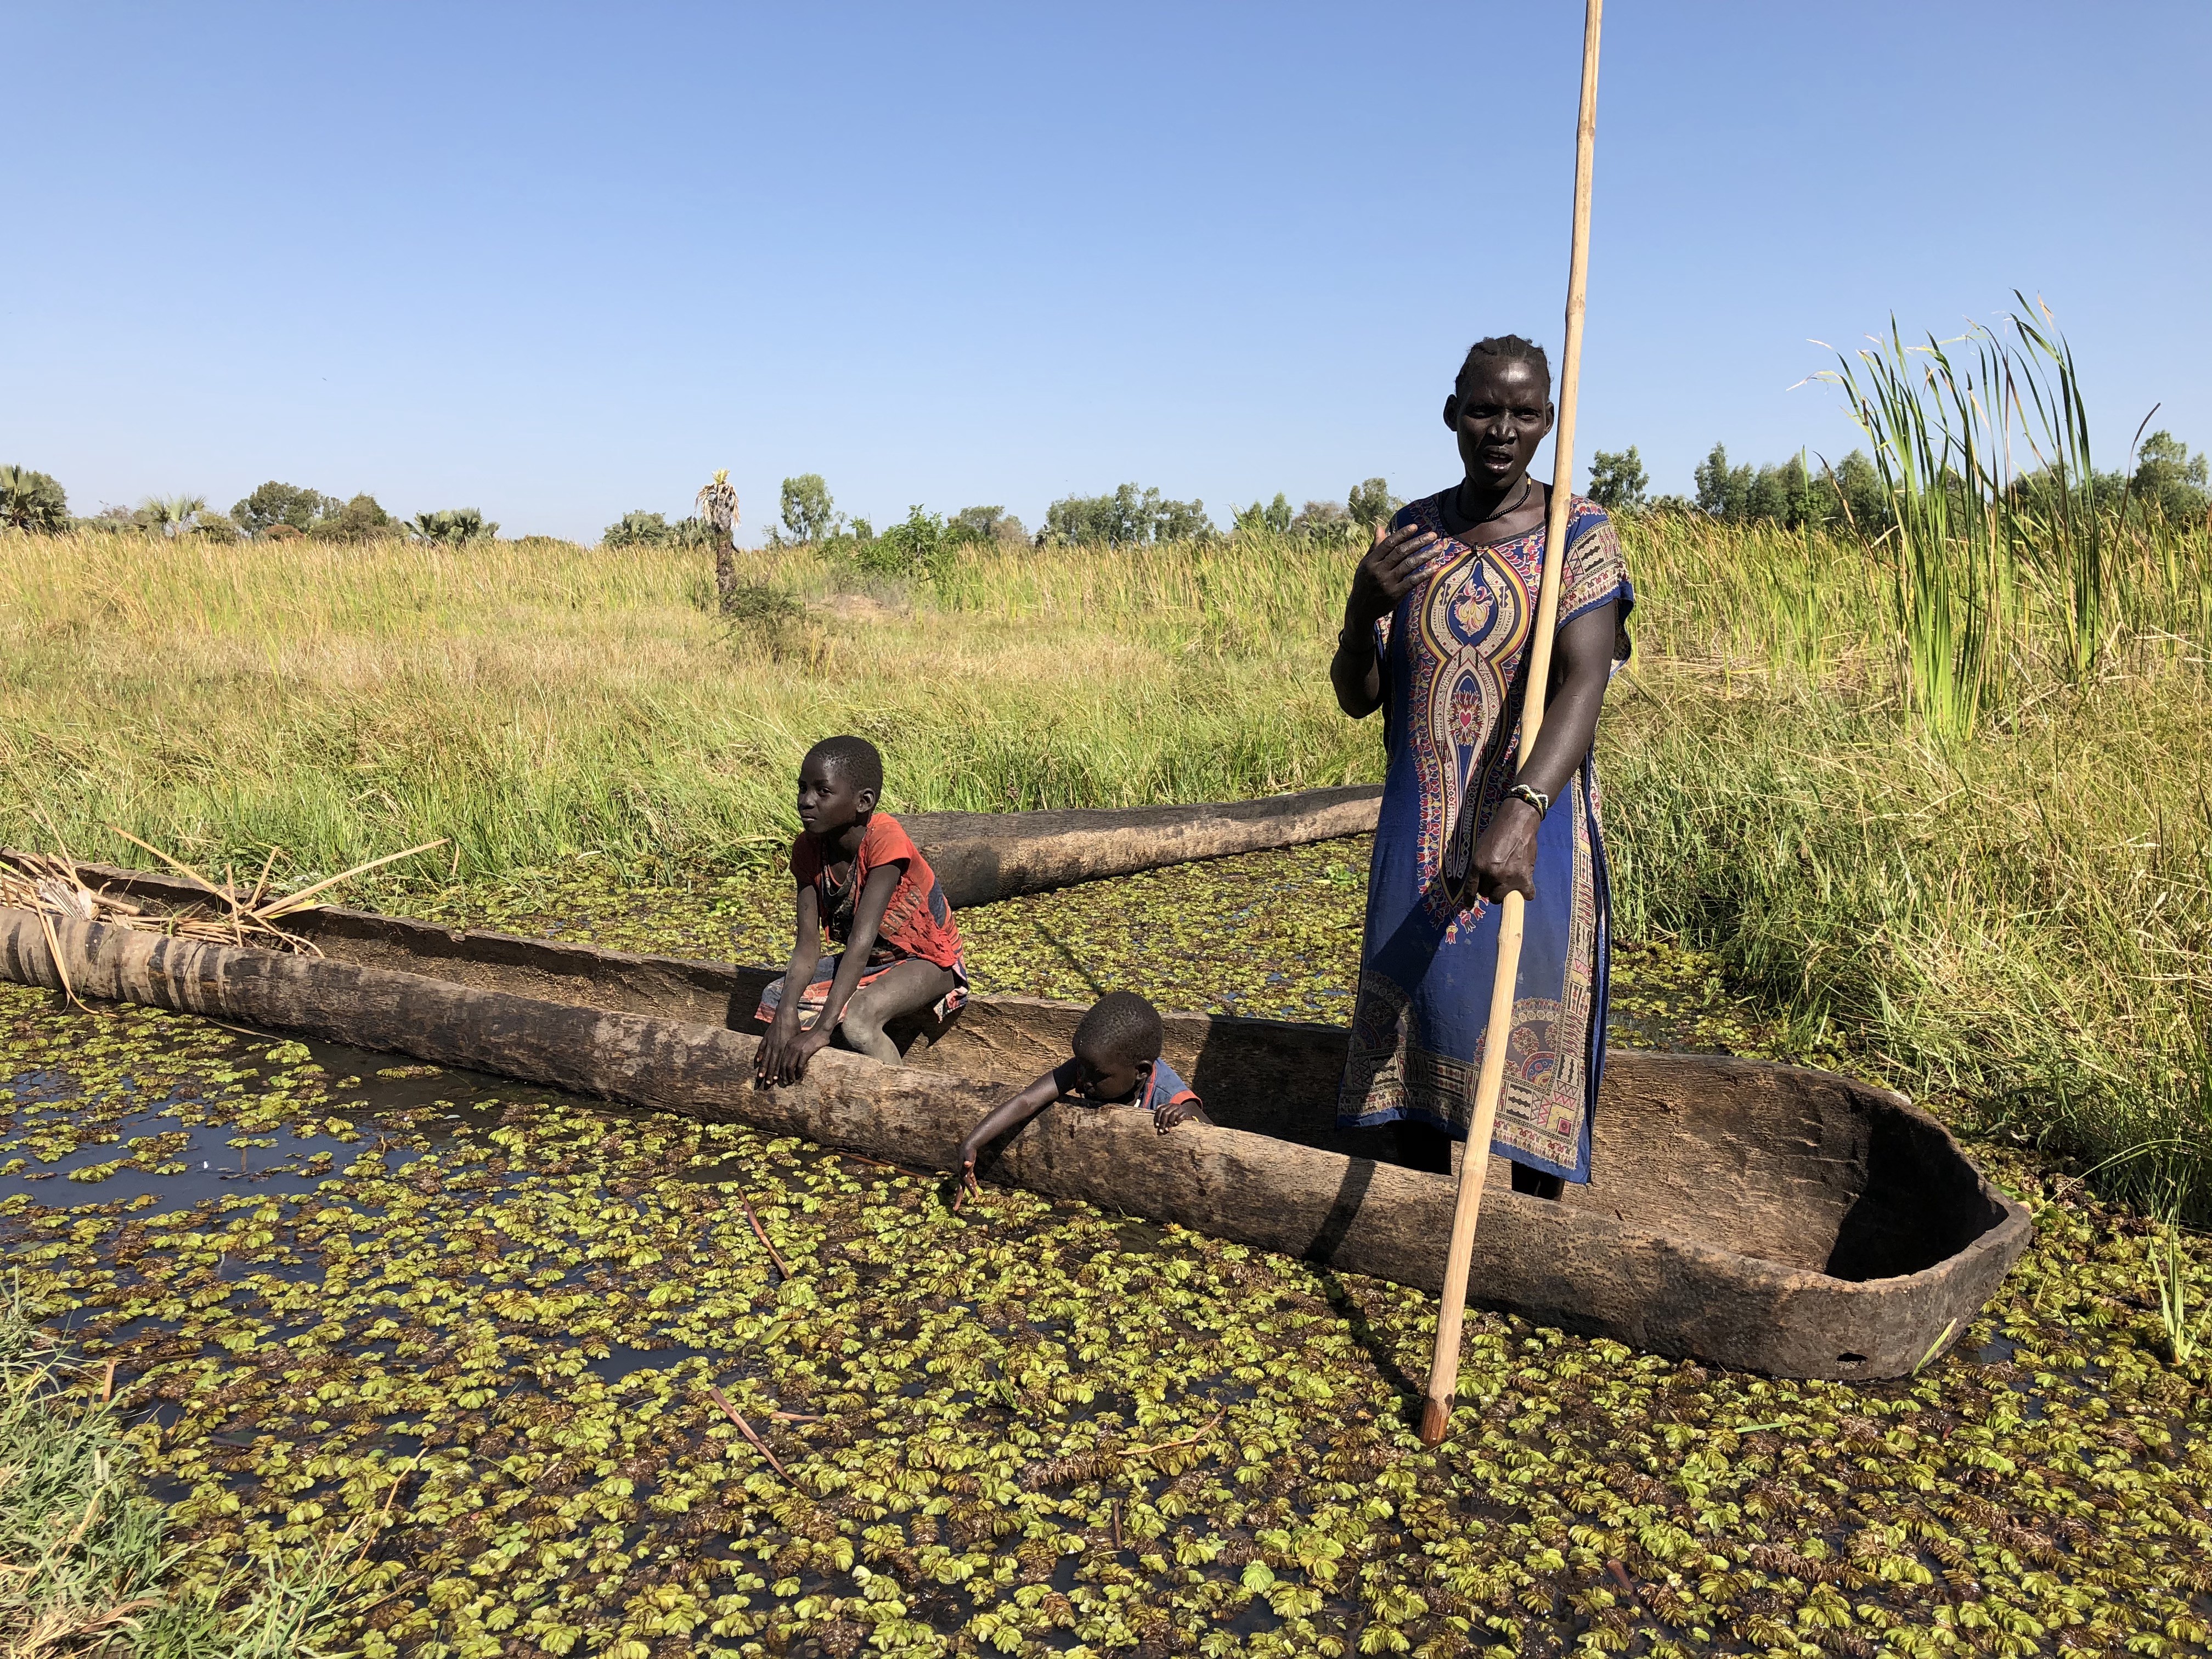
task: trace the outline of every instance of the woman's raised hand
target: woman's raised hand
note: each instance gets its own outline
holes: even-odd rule
[[[1387,533],[1377,525],[1370,547],[1356,569],[1347,607],[1347,625],[1367,627],[1394,611],[1401,599],[1434,560],[1438,539],[1433,532],[1411,525]]]

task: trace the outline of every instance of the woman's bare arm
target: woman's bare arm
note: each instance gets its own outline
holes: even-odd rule
[[[1523,757],[1516,780],[1558,804],[1592,745],[1611,672],[1619,626],[1619,605],[1611,602],[1576,617],[1559,630],[1555,639],[1553,687],[1533,752]],[[1533,806],[1516,797],[1502,803],[1477,844],[1473,862],[1479,891],[1486,899],[1500,899],[1510,890],[1532,898],[1539,817]],[[1476,809],[1472,799],[1465,810]]]

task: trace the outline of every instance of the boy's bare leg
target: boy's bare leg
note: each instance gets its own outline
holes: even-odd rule
[[[896,1045],[885,1034],[884,1026],[902,1016],[930,1008],[957,983],[951,970],[916,957],[897,963],[851,996],[837,1030],[852,1049],[895,1066],[902,1062]]]

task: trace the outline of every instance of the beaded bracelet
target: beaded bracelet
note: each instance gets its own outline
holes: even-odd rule
[[[1547,813],[1551,800],[1550,797],[1529,786],[1522,783],[1516,783],[1508,790],[1508,797],[1523,801],[1535,810],[1540,820]]]

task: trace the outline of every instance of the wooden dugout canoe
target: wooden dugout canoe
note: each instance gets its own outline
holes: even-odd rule
[[[1554,1204],[1514,1194],[1498,1169],[1474,1249],[1470,1300],[1658,1352],[1771,1375],[1865,1381],[1905,1376],[1961,1334],[2023,1250],[2032,1228],[2025,1210],[1986,1182],[1939,1122],[1897,1095],[1827,1073],[1747,1060],[1612,1050],[1595,1128],[1595,1181]],[[94,922],[53,922],[76,994],[204,1014],[807,1139],[912,1167],[948,1169],[963,1133],[1012,1082],[1025,1081],[1064,1055],[1084,1006],[1024,998],[978,997],[897,1070],[835,1049],[818,1055],[801,1085],[768,1092],[751,1086],[750,1009],[777,970],[606,951],[328,907],[287,920],[326,953],[321,959],[171,938]],[[1455,1182],[1389,1163],[1387,1137],[1335,1127],[1333,1105],[1347,1034],[1335,1026],[1167,1013],[1167,1056],[1198,1088],[1217,1124],[1158,1135],[1144,1113],[1063,1108],[1046,1113],[986,1160],[987,1177],[1437,1291]],[[45,926],[33,912],[0,908],[0,977],[59,989]],[[191,905],[198,890],[167,877],[85,866],[86,879],[155,905]]]
[[[1382,792],[1380,786],[1349,786],[1231,803],[1120,809],[1074,809],[1013,813],[933,812],[902,816],[900,820],[937,872],[949,902],[957,909],[1080,882],[1125,875],[1178,863],[1367,833],[1376,829]]]

